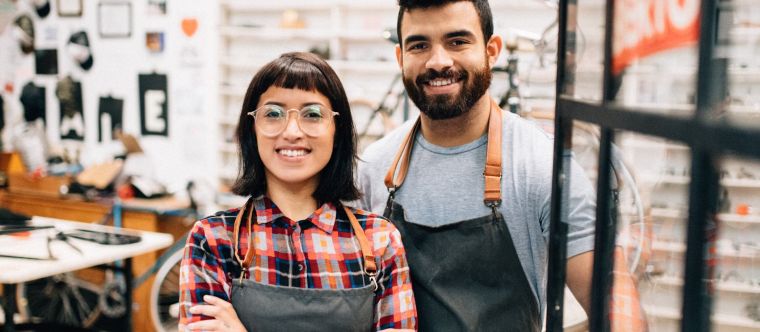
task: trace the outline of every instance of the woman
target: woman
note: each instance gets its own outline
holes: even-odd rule
[[[242,174],[233,187],[234,193],[251,197],[243,207],[226,211],[196,222],[187,242],[181,268],[180,295],[180,329],[224,331],[297,331],[310,330],[355,331],[395,329],[416,329],[416,313],[407,263],[399,233],[389,221],[371,213],[346,207],[340,201],[353,201],[360,196],[354,182],[356,151],[355,133],[346,95],[338,77],[325,61],[310,53],[286,53],[263,67],[251,81],[245,97],[236,134],[240,145]]]

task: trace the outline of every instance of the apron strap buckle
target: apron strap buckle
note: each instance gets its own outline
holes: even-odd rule
[[[376,292],[378,289],[379,288],[378,283],[376,277],[376,273],[371,273],[367,271],[364,271],[369,275],[369,279],[371,283],[374,287],[373,292]]]

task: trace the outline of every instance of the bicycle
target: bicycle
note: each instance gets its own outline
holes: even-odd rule
[[[18,311],[23,321],[34,323],[51,322],[77,328],[89,329],[116,325],[128,312],[125,294],[127,278],[121,272],[125,267],[117,261],[113,266],[101,266],[100,270],[91,269],[63,274],[18,285],[16,295]],[[131,280],[131,289],[136,289],[155,275],[150,292],[149,312],[152,323],[156,331],[176,331],[179,317],[178,307],[179,293],[179,267],[188,230],[182,235],[144,272]],[[192,194],[195,184],[191,181],[187,189],[190,194],[190,206],[186,209],[174,211],[170,214],[184,216],[186,221],[194,221],[199,217],[196,195]],[[95,224],[105,225],[113,220],[113,225],[119,227],[121,223],[121,205],[117,200],[109,212]]]

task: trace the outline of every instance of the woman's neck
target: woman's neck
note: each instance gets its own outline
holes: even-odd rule
[[[317,201],[312,195],[316,188],[316,183],[294,184],[289,184],[283,183],[271,177],[267,177],[267,195],[277,206],[284,215],[294,221],[303,220],[314,212],[317,208]]]

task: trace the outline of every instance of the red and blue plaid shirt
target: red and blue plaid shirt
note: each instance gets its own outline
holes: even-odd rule
[[[252,232],[255,257],[245,277],[264,284],[302,288],[333,289],[360,288],[370,284],[369,278],[362,270],[363,263],[360,245],[344,212],[331,203],[324,204],[305,220],[295,221],[285,216],[271,200],[265,197],[254,199],[256,216]],[[234,222],[240,209],[232,209],[196,222],[188,238],[180,269],[180,324],[186,324],[208,318],[189,313],[189,307],[203,302],[203,296],[209,294],[229,301],[233,278],[240,278],[241,266],[234,256],[232,245]],[[389,221],[377,215],[361,210],[352,210],[362,226],[374,252],[378,268],[378,289],[375,294],[375,318],[373,330],[394,329],[417,329],[417,318],[409,271],[399,232]],[[240,228],[238,255],[242,258],[247,251],[248,231],[244,221]]]

